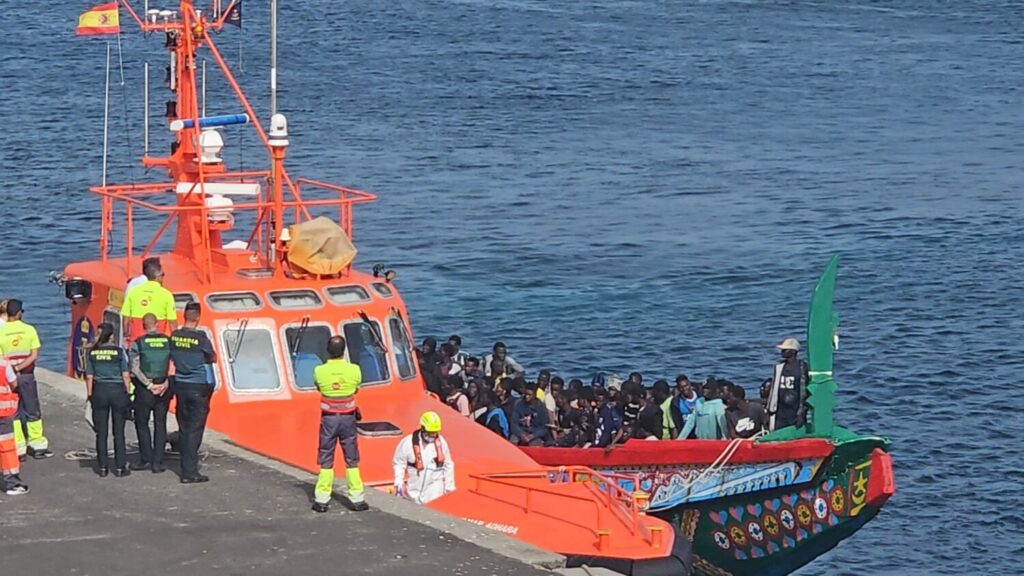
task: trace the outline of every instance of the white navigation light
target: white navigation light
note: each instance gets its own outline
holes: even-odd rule
[[[205,197],[205,204],[208,209],[208,221],[212,224],[220,224],[230,226],[233,224],[233,202],[230,198],[216,194]]]
[[[288,139],[287,120],[283,114],[278,113],[273,115],[270,122],[270,127],[268,139],[271,147],[286,147],[289,143]]]
[[[218,130],[212,129],[206,129],[201,132],[199,138],[200,158],[200,162],[204,164],[212,164],[221,162],[219,155],[224,146],[224,141]]]

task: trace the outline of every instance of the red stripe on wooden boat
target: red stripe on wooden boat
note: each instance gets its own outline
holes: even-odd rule
[[[580,465],[596,468],[649,466],[658,465],[708,465],[714,462],[730,443],[726,440],[645,441],[633,440],[608,452],[598,448],[557,448],[525,447],[521,449],[543,466]],[[755,443],[751,441],[743,441],[729,460],[729,464],[759,463],[829,457],[834,448],[832,443],[823,439],[803,439],[784,442]]]

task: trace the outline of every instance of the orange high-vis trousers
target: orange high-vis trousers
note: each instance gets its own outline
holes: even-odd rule
[[[13,417],[4,417],[0,419],[0,472],[2,472],[2,477],[5,477],[19,474],[20,466],[14,435]]]

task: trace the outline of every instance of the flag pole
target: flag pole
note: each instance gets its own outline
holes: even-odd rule
[[[271,0],[271,10],[270,19],[271,29],[270,33],[271,47],[271,68],[270,72],[271,92],[271,98],[270,103],[272,115],[277,113],[277,0]]]
[[[149,134],[149,65],[148,61],[144,63],[144,156],[148,156]]]
[[[109,99],[110,75],[111,45],[108,39],[107,46],[105,82],[104,103],[103,140],[102,169],[102,186],[106,188],[107,182],[108,154]]]

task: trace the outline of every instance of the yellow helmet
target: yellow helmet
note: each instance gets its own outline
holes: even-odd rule
[[[430,433],[439,433],[442,427],[441,418],[436,412],[428,411],[421,416],[420,425],[423,430]]]

